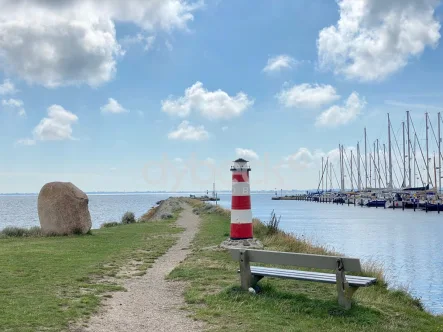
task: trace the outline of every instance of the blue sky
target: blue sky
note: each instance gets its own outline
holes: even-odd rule
[[[241,1],[113,0],[100,7],[100,1],[66,0],[57,4],[44,0],[23,5],[24,1],[0,0],[4,12],[0,14],[0,77],[0,192],[38,192],[43,184],[52,181],[71,181],[85,191],[203,190],[211,188],[214,177],[220,189],[230,188],[230,162],[239,156],[249,158],[253,170],[251,185],[253,189],[303,189],[316,187],[321,158],[329,156],[333,162],[337,162],[336,149],[340,143],[351,149],[363,138],[363,128],[367,127],[370,144],[377,138],[386,143],[387,127],[386,112],[390,113],[396,135],[409,109],[421,140],[424,133],[424,112],[428,110],[433,126],[437,127],[436,115],[443,100],[442,51],[440,44],[440,25],[442,10],[438,1],[430,0],[383,1],[377,0]]]

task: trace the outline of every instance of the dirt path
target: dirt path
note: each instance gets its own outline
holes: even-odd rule
[[[128,292],[114,293],[112,298],[105,301],[102,312],[92,317],[84,331],[97,332],[128,331],[132,332],[165,331],[171,332],[180,331],[186,332],[202,330],[202,323],[195,321],[188,317],[186,311],[180,310],[184,303],[182,295],[184,283],[167,281],[164,278],[190,253],[189,246],[198,228],[199,219],[193,212],[189,205],[183,204],[184,209],[177,221],[178,225],[185,228],[178,241],[167,253],[159,258],[143,277],[129,280],[124,285]]]

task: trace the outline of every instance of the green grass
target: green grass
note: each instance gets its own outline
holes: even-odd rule
[[[228,237],[229,227],[229,213],[220,209],[206,209],[198,203],[194,203],[202,219],[202,225],[193,245],[193,253],[177,268],[170,274],[170,278],[187,281],[189,285],[185,292],[185,299],[194,318],[207,322],[210,329],[216,331],[225,331],[229,329],[233,331],[360,331],[443,331],[443,317],[431,315],[423,310],[419,301],[400,290],[388,290],[382,278],[376,286],[360,289],[354,296],[354,302],[351,310],[345,312],[338,306],[335,285],[279,279],[264,279],[260,282],[263,291],[258,296],[239,290],[238,264],[232,260],[226,251],[215,247]],[[330,253],[324,248],[312,246],[308,241],[297,239],[281,231],[271,236],[266,235],[266,226],[255,221],[255,235],[265,243],[267,249],[325,254]],[[380,270],[371,267],[364,274],[381,276]]]
[[[142,275],[146,269],[176,241],[176,234],[182,231],[175,226],[175,218],[169,221],[146,223],[138,223],[94,230],[91,235],[80,236],[4,238],[0,240],[0,331],[60,331],[68,327],[69,323],[87,318],[97,309],[103,296],[109,297],[109,291],[123,290],[118,280],[128,275],[120,273],[123,266],[130,275]]]

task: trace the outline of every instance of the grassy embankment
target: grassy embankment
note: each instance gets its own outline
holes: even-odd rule
[[[189,285],[186,290],[185,297],[194,318],[208,322],[209,327],[217,331],[396,331],[443,331],[443,317],[431,315],[423,310],[420,302],[401,290],[388,290],[380,273],[373,267],[366,268],[364,275],[376,275],[380,280],[376,286],[360,289],[354,296],[354,303],[352,309],[346,312],[338,307],[335,285],[289,280],[264,278],[261,282],[262,293],[255,295],[239,291],[239,279],[237,273],[238,263],[234,262],[226,251],[215,247],[228,237],[230,212],[219,208],[211,208],[199,202],[192,202],[202,219],[201,228],[193,244],[193,253],[177,268],[171,273],[170,278],[188,281]],[[254,235],[265,244],[266,249],[319,254],[331,254],[326,249],[311,245],[308,241],[297,239],[280,231],[272,235],[267,234],[267,229],[260,221],[255,221]]]
[[[171,246],[175,243],[177,233],[181,232],[180,228],[175,227],[175,218],[166,221],[156,222],[140,222],[93,230],[90,235],[55,237],[31,236],[40,232],[34,232],[18,235],[14,232],[4,232],[11,237],[0,238],[0,331],[60,331],[66,328],[71,322],[85,319],[98,308],[102,297],[112,296],[109,292],[122,290],[121,281],[125,277],[143,275],[148,267]],[[145,215],[140,221],[148,220],[150,215]]]

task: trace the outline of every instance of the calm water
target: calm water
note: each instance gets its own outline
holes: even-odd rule
[[[350,256],[361,258],[365,262],[375,261],[383,264],[390,286],[405,288],[415,296],[421,298],[429,310],[435,313],[443,314],[443,260],[440,255],[443,248],[443,214],[395,210],[341,206],[330,204],[296,201],[271,201],[271,194],[252,194],[253,215],[263,220],[268,219],[273,208],[277,215],[281,215],[281,228]],[[177,194],[163,193],[154,194],[90,195],[90,210],[93,221],[93,228],[97,228],[104,222],[118,220],[125,211],[133,211],[138,217],[144,213],[158,201]],[[37,196],[0,196],[0,229],[9,226],[17,226],[26,227],[38,225]],[[220,194],[220,205],[230,208],[230,194]]]
[[[119,221],[122,215],[128,211],[132,211],[138,217],[147,212],[158,201],[173,196],[180,196],[179,194],[171,193],[158,193],[154,194],[148,193],[146,194],[119,194],[99,195],[89,194],[89,208],[93,224],[93,228],[99,228],[102,223],[113,221]],[[37,195],[27,196],[0,196],[0,230],[8,226],[12,226],[27,227],[39,225],[37,209]]]

